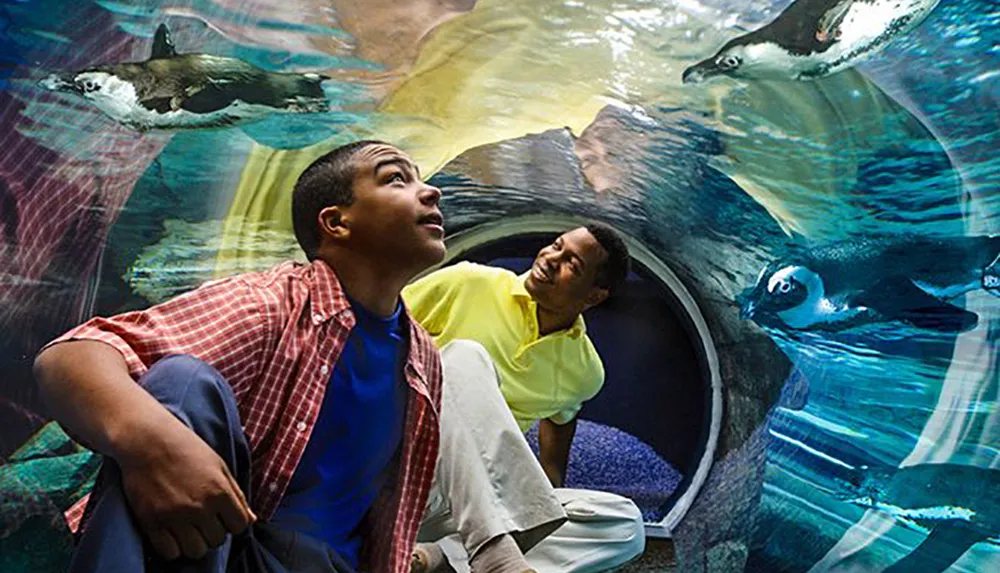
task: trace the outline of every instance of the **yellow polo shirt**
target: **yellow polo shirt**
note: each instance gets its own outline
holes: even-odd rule
[[[534,421],[547,418],[558,424],[568,423],[577,415],[583,403],[596,395],[604,383],[604,369],[598,353],[587,335],[583,316],[579,317],[570,328],[539,337],[536,304],[524,287],[524,275],[519,276],[505,269],[464,262],[434,272],[406,287],[401,294],[412,316],[433,336],[439,348],[456,338],[473,340],[483,345],[496,365],[503,395],[522,431],[527,431]]]

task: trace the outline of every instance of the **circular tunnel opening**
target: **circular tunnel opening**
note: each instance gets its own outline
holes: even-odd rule
[[[666,264],[633,238],[624,233],[632,259],[632,271],[625,285],[603,304],[584,313],[588,332],[605,366],[605,384],[600,393],[582,408],[566,478],[566,487],[607,491],[631,498],[643,512],[648,536],[668,537],[693,502],[710,468],[721,421],[721,388],[714,345],[695,300]],[[506,268],[519,274],[528,270],[537,252],[562,232],[583,223],[563,216],[532,216],[472,227],[449,237],[448,257],[442,266],[467,261]],[[537,454],[537,424],[526,436]]]

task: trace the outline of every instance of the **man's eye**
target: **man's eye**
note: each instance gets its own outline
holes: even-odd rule
[[[395,174],[391,175],[388,181],[390,183],[392,183],[396,181],[405,182],[405,180],[404,176],[400,173],[393,173]]]

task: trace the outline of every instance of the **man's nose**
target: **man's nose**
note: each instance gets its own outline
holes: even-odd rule
[[[556,270],[559,266],[561,262],[561,256],[559,252],[550,251],[543,256],[544,260],[547,266],[551,269]]]
[[[439,204],[442,196],[442,193],[440,189],[434,186],[425,184],[421,194],[421,201],[426,204],[435,206]]]

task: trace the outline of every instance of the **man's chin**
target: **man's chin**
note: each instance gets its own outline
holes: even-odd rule
[[[439,240],[437,241],[432,241],[425,250],[427,254],[426,259],[428,262],[427,266],[435,265],[443,261],[447,251],[443,240]]]
[[[540,282],[530,274],[529,274],[524,282],[525,289],[530,296],[537,301],[540,294],[544,292],[545,288],[545,284]]]

